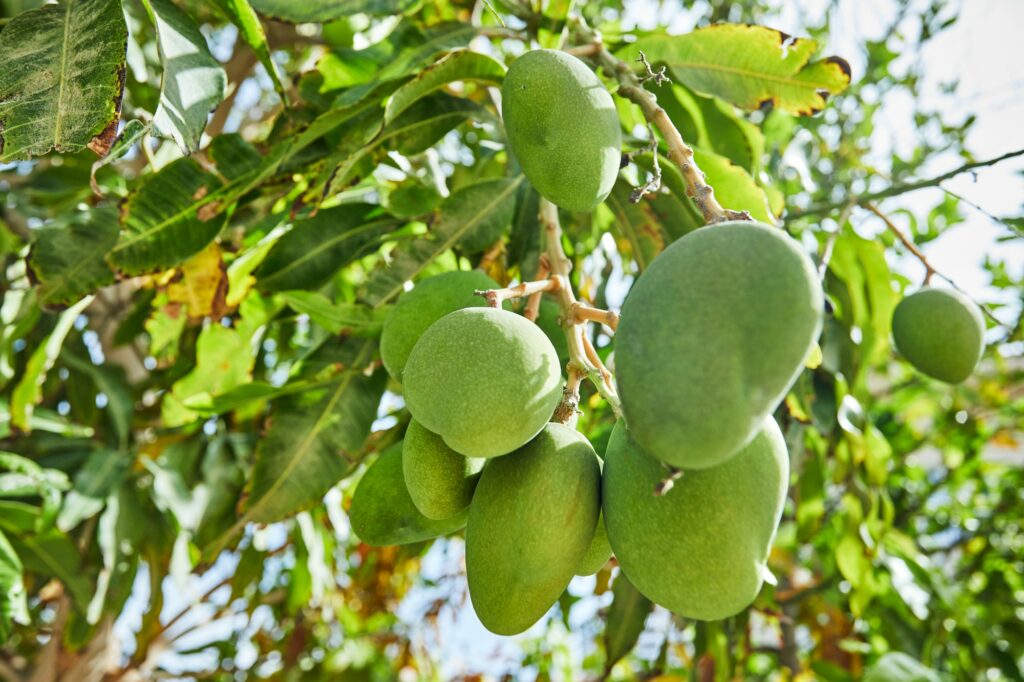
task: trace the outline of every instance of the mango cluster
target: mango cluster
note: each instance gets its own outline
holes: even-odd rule
[[[473,606],[486,627],[498,634],[515,634],[528,628],[551,608],[574,575],[598,572],[612,554],[603,528],[599,533],[601,471],[599,458],[588,440],[575,430],[549,421],[563,393],[559,353],[540,326],[515,313],[477,305],[484,299],[464,296],[475,288],[497,287],[478,273],[449,273],[426,279],[401,298],[383,330],[381,343],[386,367],[401,384],[412,419],[401,444],[384,451],[364,475],[354,495],[350,512],[354,532],[366,543],[381,545],[415,542],[465,529],[468,583]]]
[[[626,422],[615,425],[604,460],[602,503],[608,538],[623,572],[644,596],[683,616],[711,621],[737,614],[755,599],[768,573],[767,559],[782,513],[789,480],[789,459],[782,433],[771,415],[799,375],[822,329],[824,298],[813,264],[799,246],[780,229],[753,222],[726,222],[692,232],[667,247],[638,279],[624,302],[615,341],[616,376]],[[683,472],[665,494],[658,495],[671,466]]]

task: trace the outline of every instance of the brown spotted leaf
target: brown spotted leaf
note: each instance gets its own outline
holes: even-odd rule
[[[119,241],[107,257],[108,262],[118,270],[129,275],[143,274],[174,267],[210,244],[220,231],[225,219],[223,214],[203,208],[202,199],[220,187],[220,182],[215,176],[202,170],[192,158],[182,158],[171,163],[152,176],[123,203],[121,211],[122,230]]]
[[[797,115],[811,115],[823,109],[828,98],[845,90],[851,81],[850,66],[840,57],[829,57],[819,61],[809,61],[819,45],[809,38],[793,38],[776,30],[761,26],[737,24],[717,24],[678,36],[659,34],[643,38],[621,50],[617,56],[628,61],[636,60],[641,50],[652,63],[667,64],[673,78],[699,93],[718,97],[744,109],[753,110],[769,105]]]
[[[44,154],[54,149],[60,152],[77,152],[87,147],[103,157],[116,134],[124,83],[127,37],[127,27],[119,0],[68,0],[60,4],[47,5],[18,15],[0,33],[0,162],[23,159]]]

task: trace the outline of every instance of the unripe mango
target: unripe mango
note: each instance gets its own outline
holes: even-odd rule
[[[702,469],[722,464],[750,442],[798,376],[821,330],[824,301],[814,266],[796,242],[779,229],[755,222],[727,222],[699,229],[677,240],[656,258],[636,282],[624,302],[615,341],[616,375],[624,413],[632,436],[651,455],[682,469]]]
[[[416,507],[422,514],[431,519],[447,519],[463,511],[469,506],[485,460],[465,457],[448,447],[441,437],[429,431],[413,419],[406,430],[402,455],[402,461],[405,484]]]
[[[403,444],[399,442],[384,450],[364,474],[354,494],[349,512],[352,528],[358,538],[369,545],[380,546],[407,544],[426,540],[457,531],[465,526],[468,512],[464,511],[448,519],[440,520],[429,519],[418,511],[406,489],[402,467],[402,454]]]
[[[475,295],[474,291],[497,288],[498,284],[483,272],[474,270],[447,272],[424,279],[400,296],[394,308],[383,324],[380,343],[381,358],[388,373],[400,384],[407,359],[418,339],[433,323],[448,313],[467,307],[483,307],[487,305],[485,299]]]
[[[586,553],[575,571],[576,575],[585,576],[594,574],[601,570],[611,558],[613,553],[607,535],[603,519],[603,514],[600,514],[591,543]]]
[[[542,196],[564,209],[572,211],[591,211],[608,196],[617,177],[621,159],[621,127],[613,100],[601,81],[581,60],[562,51],[543,49],[528,52],[515,60],[506,74],[502,89],[502,112],[509,147],[530,182]]]
[[[613,430],[604,461],[602,504],[609,540],[623,572],[644,596],[681,616],[702,620],[718,620],[738,613],[756,598],[764,579],[767,558],[782,513],[788,485],[788,457],[783,437],[773,418],[769,417],[751,443],[722,465],[709,469],[686,471],[663,496],[655,496],[655,488],[669,473],[663,463],[641,450],[620,421]]]
[[[983,354],[985,323],[980,309],[971,299],[955,290],[929,287],[903,298],[895,309],[892,322],[893,339],[897,349],[916,369],[929,376],[948,383],[958,383],[966,379],[974,370]]]
[[[551,343],[537,326],[520,315],[494,308],[467,308],[449,314],[439,320],[423,334],[410,355],[404,371],[405,398],[408,409],[421,425],[440,436],[450,448],[468,457],[494,457],[507,454],[531,440],[547,423],[561,397],[561,374],[556,353]]]
[[[596,453],[586,438],[572,428],[550,422],[537,437],[511,455],[491,460],[486,464],[471,505],[466,535],[466,561],[469,592],[475,610],[483,625],[496,634],[510,635],[525,631],[546,613],[568,585],[591,543],[599,513],[600,470]]]

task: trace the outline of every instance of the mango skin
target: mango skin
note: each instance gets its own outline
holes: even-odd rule
[[[439,320],[424,333],[410,355],[404,371],[405,398],[408,409],[421,425],[440,436],[450,448],[468,457],[494,457],[504,455],[527,443],[545,427],[561,397],[561,373],[556,352],[543,332],[533,323],[514,313],[492,308],[466,308],[449,314]]]
[[[489,460],[486,464],[471,505],[466,533],[466,561],[469,592],[474,609],[485,627],[496,634],[511,635],[525,631],[547,612],[568,585],[591,543],[599,514],[600,473],[597,455],[587,439],[575,430],[557,423],[550,423],[536,438],[510,456]]]
[[[926,287],[902,299],[895,309],[892,322],[893,339],[897,349],[916,369],[933,378],[953,384],[962,382],[972,374],[984,351],[985,322],[981,310],[971,299],[955,290]]]
[[[476,458],[467,458],[448,447],[441,437],[431,432],[413,419],[406,430],[402,454],[404,480],[410,496],[417,509],[427,518],[439,520],[449,518],[467,509],[470,503],[485,460]]]
[[[529,181],[541,195],[563,209],[582,212],[591,211],[609,195],[619,170],[621,159],[621,125],[612,97],[597,76],[581,60],[562,51],[543,49],[528,52],[516,59],[509,68],[502,87],[502,113],[509,147]]]
[[[426,517],[417,510],[405,486],[402,465],[402,454],[403,444],[399,442],[384,450],[364,474],[355,491],[349,511],[349,518],[356,536],[365,543],[374,546],[386,546],[407,544],[430,539],[457,531],[465,526],[468,515],[468,510],[445,520],[434,520]]]
[[[753,602],[761,588],[767,559],[785,503],[789,476],[788,456],[783,436],[773,418],[769,417],[755,439],[737,455],[719,467],[686,472],[663,497],[654,496],[655,486],[669,473],[661,462],[645,453],[630,436],[621,420],[614,429],[605,455],[602,495],[604,518],[610,542],[622,570],[637,589],[652,601],[680,615],[698,620],[717,620],[736,614]]]
[[[424,279],[399,297],[397,303],[383,324],[380,343],[381,358],[388,373],[401,384],[403,371],[409,355],[421,335],[435,322],[446,314],[462,308],[487,306],[485,299],[474,294],[475,290],[484,290],[498,288],[498,284],[480,270],[447,272]]]
[[[585,576],[596,574],[604,567],[611,558],[613,553],[608,538],[602,514],[600,513],[591,543],[586,553],[575,570],[576,575]]]
[[[798,377],[822,327],[824,299],[815,268],[800,246],[780,229],[753,222],[726,222],[697,230],[672,243],[637,280],[624,303],[615,340],[615,368],[624,414],[633,437],[649,454],[681,469],[702,469],[722,464],[749,443]]]

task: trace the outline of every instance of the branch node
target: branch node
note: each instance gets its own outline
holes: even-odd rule
[[[643,51],[640,51],[637,61],[643,64],[646,74],[638,77],[639,82],[642,83],[652,80],[659,86],[667,82],[671,82],[671,79],[667,76],[665,65],[655,71]]]

